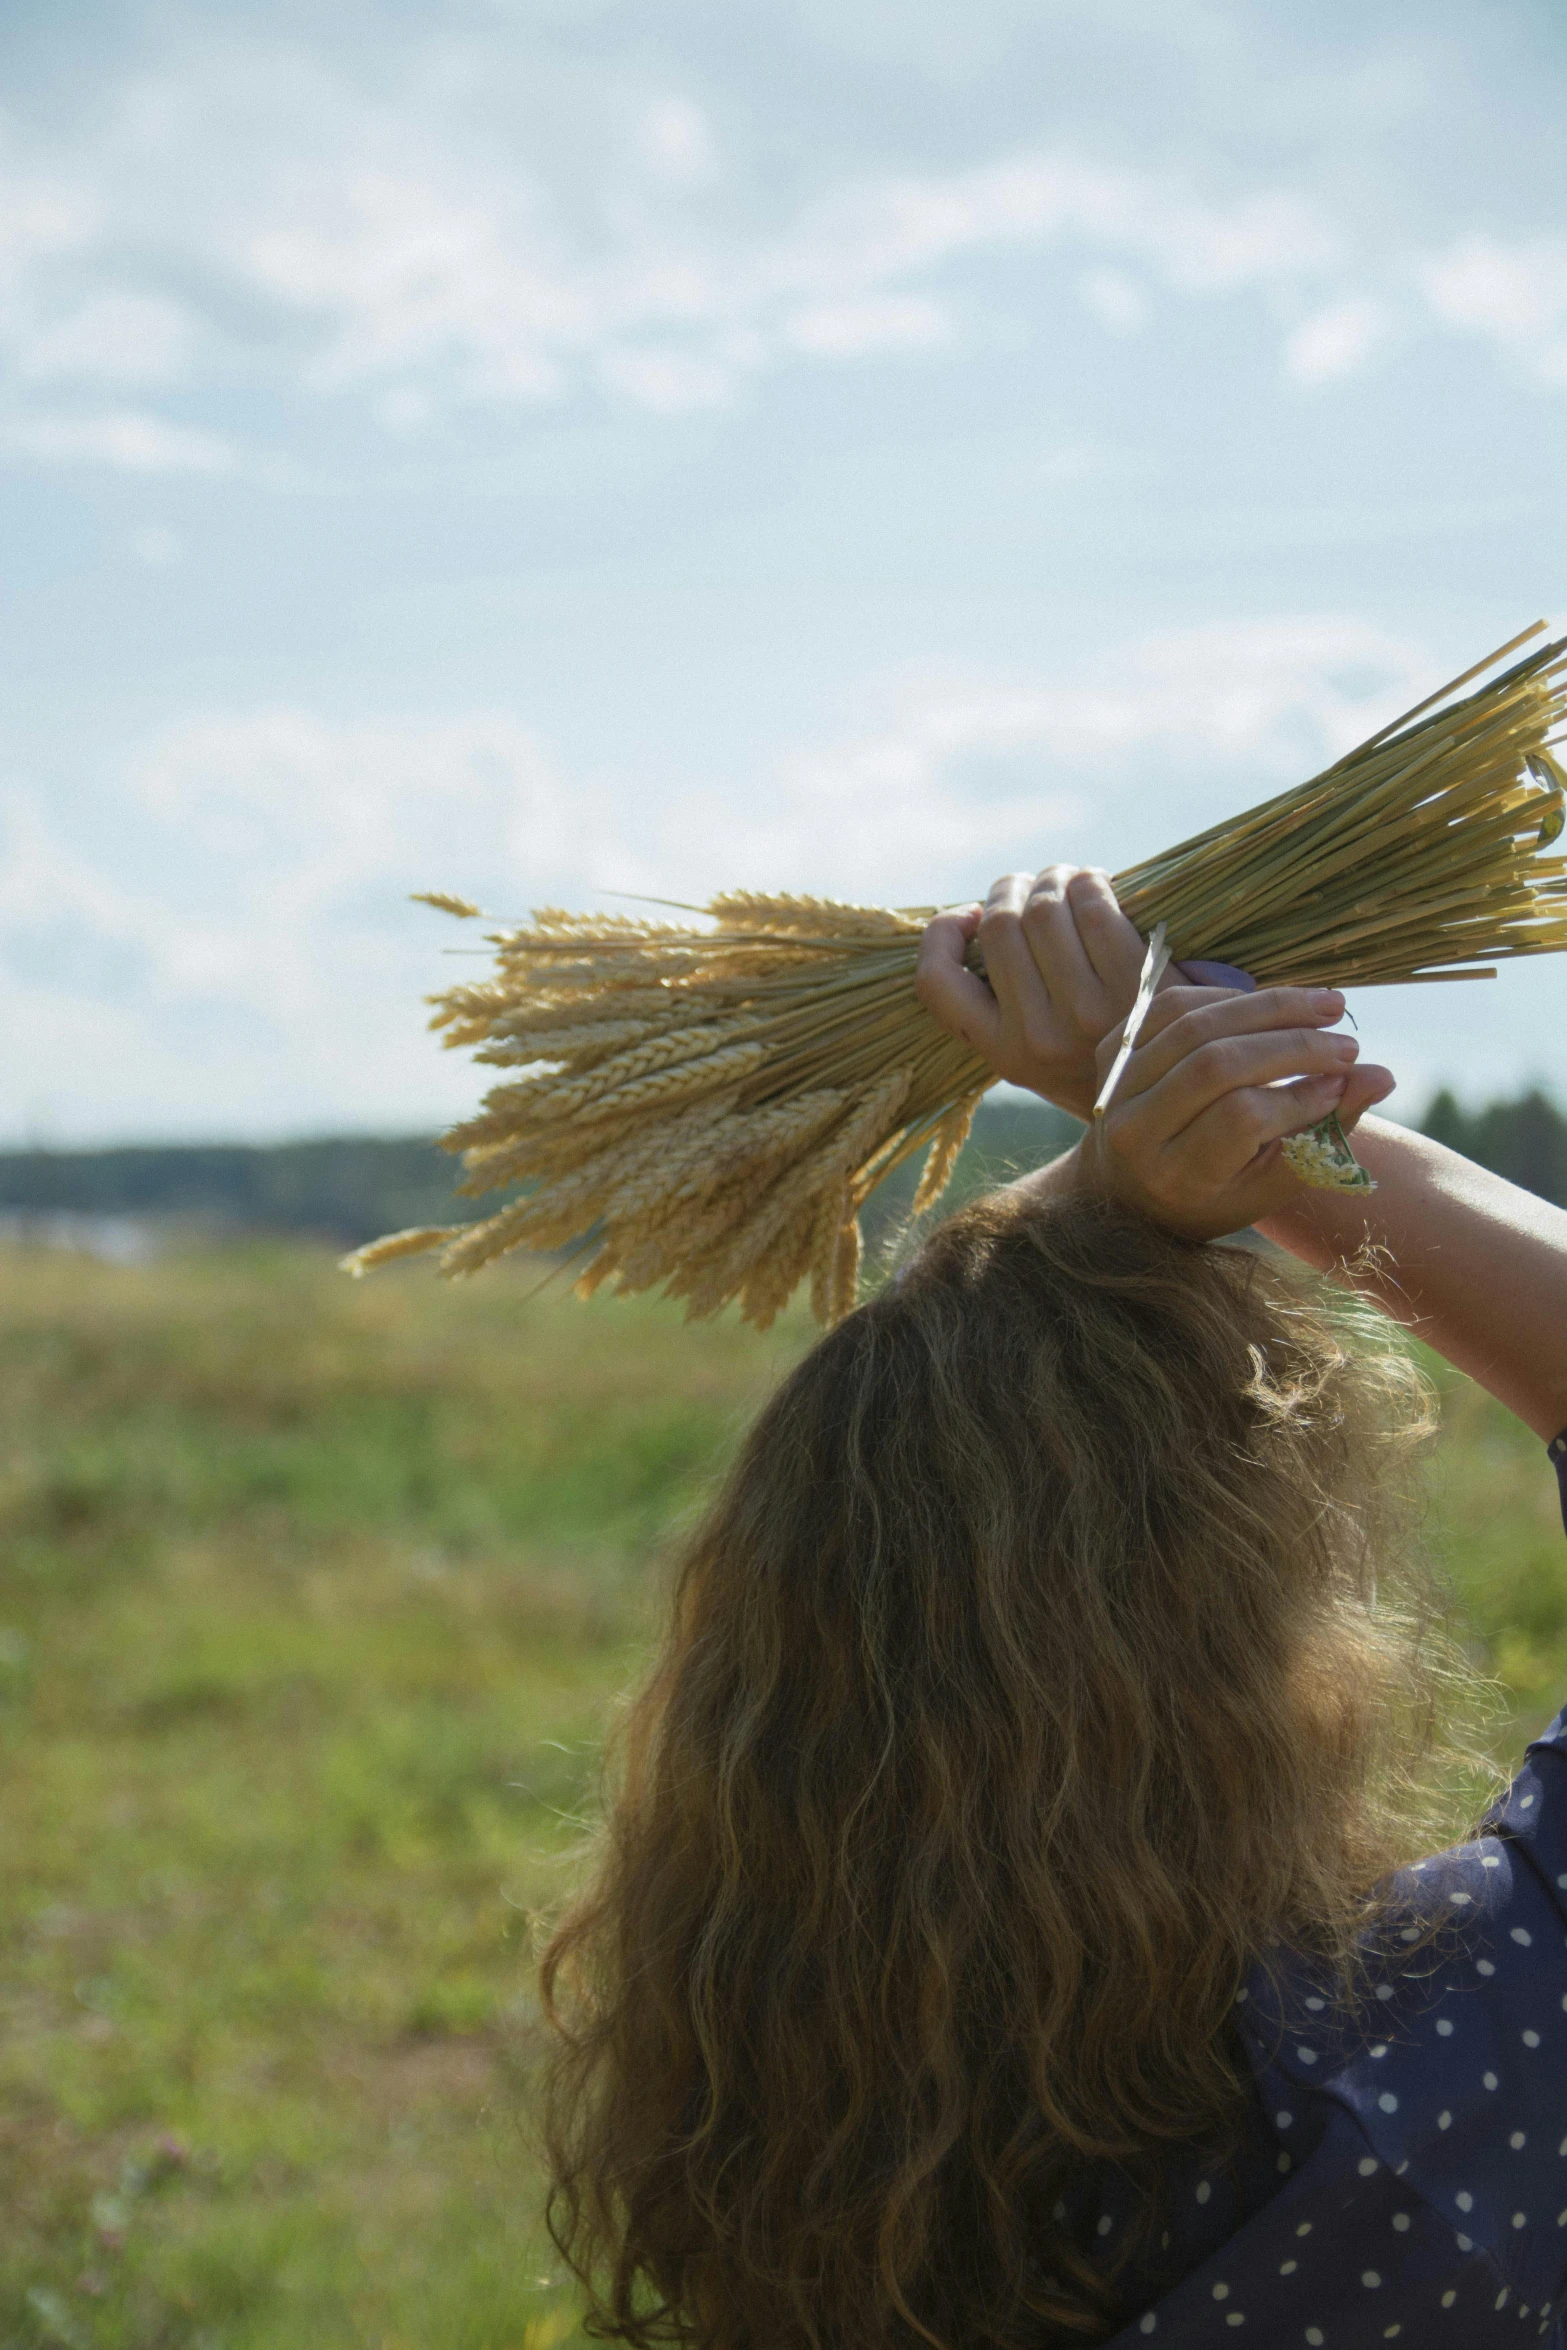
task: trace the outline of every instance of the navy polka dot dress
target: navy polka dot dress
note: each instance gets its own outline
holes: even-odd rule
[[[1259,2090],[1258,2124],[1237,2166],[1176,2178],[1162,2273],[1115,2336],[1113,2350],[1187,2350],[1233,2342],[1316,2350],[1365,2350],[1388,2342],[1469,2350],[1543,2339],[1555,2350],[1567,2344],[1567,2001],[1567,1711],[1529,1749],[1521,1772],[1480,1836],[1408,1871],[1409,1890],[1451,1922],[1433,1939],[1408,1927],[1409,1957],[1379,1961],[1366,2014],[1348,2023],[1302,1970],[1281,1983],[1258,1969],[1242,1993],[1239,2019]],[[1112,2194],[1091,2227],[1108,2248],[1131,2211]],[[1567,1508],[1567,1431],[1551,1445]]]

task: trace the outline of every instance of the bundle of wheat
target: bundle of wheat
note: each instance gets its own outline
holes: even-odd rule
[[[541,911],[529,926],[496,934],[493,976],[438,995],[432,1025],[483,1063],[527,1069],[443,1139],[463,1157],[466,1194],[522,1185],[522,1194],[481,1222],[393,1234],[345,1260],[355,1273],[402,1256],[438,1249],[443,1272],[463,1275],[512,1250],[581,1253],[578,1291],[666,1289],[703,1317],[737,1299],[744,1317],[765,1328],[807,1274],[816,1317],[831,1323],[855,1302],[860,1262],[859,1211],[874,1186],[914,1152],[929,1148],[914,1202],[919,1212],[942,1193],[992,1072],[921,1009],[912,985],[919,938],[934,909],[866,909],[801,897],[728,894],[683,924]],[[1564,774],[1547,746],[1567,712],[1567,638],[1544,646],[1460,701],[1450,698],[1542,630],[1539,623],[1310,781],[1115,878],[1121,905],[1142,931],[1162,923],[1172,955],[1238,964],[1264,984],[1299,981],[1349,986],[1493,976],[1485,962],[1567,947],[1567,864],[1539,853],[1562,831]],[[433,893],[426,901],[467,919],[478,914],[466,901]]]

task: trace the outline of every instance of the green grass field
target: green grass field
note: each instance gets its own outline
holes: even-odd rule
[[[582,1307],[503,1275],[455,1292],[416,1268],[355,1287],[311,1250],[256,1247],[117,1268],[41,1253],[0,1253],[0,2212],[0,2344],[266,2350],[548,2350],[573,2330],[573,2305],[540,2230],[527,2120],[531,1921],[559,1895],[606,1711],[635,1667],[656,1600],[660,1552],[807,1331],[798,1323],[762,1339],[730,1322],[693,1330],[656,1305]],[[1542,1450],[1472,1391],[1452,1381],[1432,1484],[1432,1522],[1483,1656],[1509,1691],[1509,1752],[1567,1690],[1567,1560]]]

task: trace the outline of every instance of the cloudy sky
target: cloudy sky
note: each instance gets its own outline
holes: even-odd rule
[[[252,1136],[423,1126],[468,1104],[474,1076],[425,1037],[418,997],[453,974],[454,930],[405,894],[445,886],[497,910],[755,882],[893,902],[950,899],[1056,855],[1122,864],[1305,774],[1536,616],[1567,622],[1567,29],[1556,0],[1315,0],[638,0],[468,0],[59,7],[17,0],[0,17],[0,664],[0,1141]],[[1356,1005],[1368,1046],[1402,1072],[1407,1112],[1445,1075],[1476,1096],[1538,1074],[1567,1088],[1566,970],[1546,963],[1470,989],[1379,991]]]

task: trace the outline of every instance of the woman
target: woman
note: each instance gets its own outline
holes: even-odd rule
[[[1567,2253],[1567,1729],[1554,1724],[1494,1813],[1462,1845],[1431,1855],[1445,1664],[1409,1545],[1409,1460],[1426,1415],[1419,1384],[1368,1298],[1473,1375],[1553,1445],[1567,1418],[1567,1216],[1367,1112],[1393,1079],[1361,1063],[1331,991],[1174,985],[1157,999],[1107,1116],[1055,1164],[953,1216],[781,1386],[687,1549],[661,1657],[625,1720],[595,1875],[545,1955],[545,1996],[558,2030],[548,2117],[557,2240],[593,2288],[600,2331],[724,2350],[1173,2342],[1484,2344],[1553,2328]],[[1142,954],[1103,877],[1058,868],[931,925],[920,984],[926,1005],[1010,1077],[1081,1113],[1116,1042]],[[1278,1140],[1336,1108],[1380,1188],[1368,1199],[1300,1189]],[[1311,1272],[1222,1240],[1253,1225]],[[977,931],[989,985],[961,960]]]

